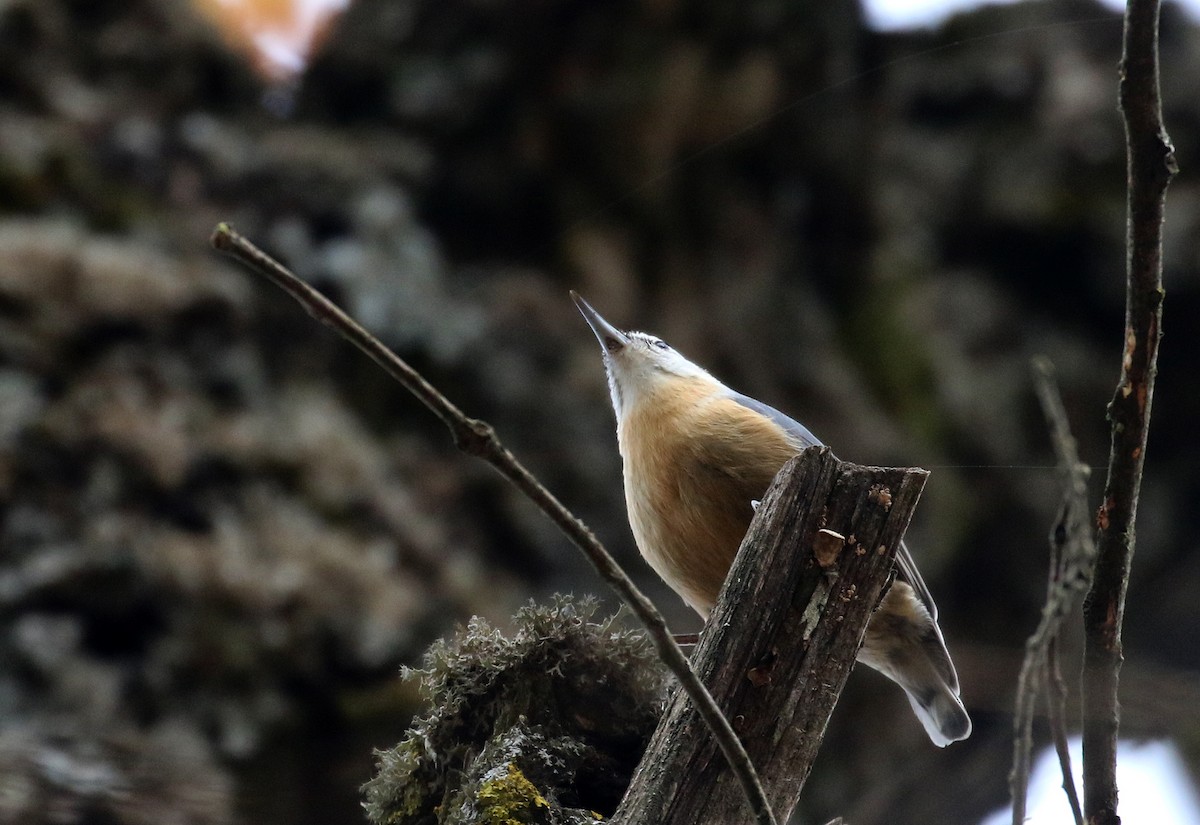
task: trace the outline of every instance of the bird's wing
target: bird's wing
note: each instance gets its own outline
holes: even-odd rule
[[[929,612],[936,627],[938,616],[937,607],[919,571],[911,554],[903,540],[902,540],[898,549],[896,559],[899,570],[900,578],[910,584],[921,601]]]
[[[798,445],[798,450],[813,446],[823,446],[822,442],[818,439],[802,424],[771,406],[731,390],[730,395],[732,399],[741,405],[770,419],[784,430]],[[925,583],[907,546],[902,540],[896,558],[901,579],[910,584],[936,623],[938,616],[937,607]]]
[[[821,441],[814,436],[807,428],[787,415],[768,405],[754,399],[731,390],[730,397],[739,404],[753,411],[770,419],[779,426],[792,438],[799,443],[799,449],[815,446],[823,446]]]

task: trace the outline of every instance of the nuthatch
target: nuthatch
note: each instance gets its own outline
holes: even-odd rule
[[[573,290],[570,295],[600,341],[616,418],[629,521],[638,548],[651,567],[698,613],[707,618],[753,516],[753,502],[760,500],[785,461],[804,449],[821,443],[807,428],[770,406],[733,391],[655,336],[616,329]],[[901,685],[931,740],[939,747],[968,737],[972,724],[959,698],[959,680],[937,623],[937,609],[908,550],[902,543],[897,556],[898,576],[869,623],[858,659]]]

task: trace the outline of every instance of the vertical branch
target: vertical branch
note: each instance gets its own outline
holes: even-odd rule
[[[1109,406],[1112,440],[1104,498],[1097,515],[1098,554],[1092,587],[1084,603],[1085,649],[1083,675],[1083,743],[1084,811],[1089,825],[1117,825],[1116,743],[1119,723],[1118,676],[1122,661],[1121,630],[1133,547],[1135,519],[1146,446],[1161,325],[1162,301],[1162,229],[1166,187],[1178,168],[1162,121],[1158,56],[1159,0],[1129,0],[1126,8],[1119,94],[1127,141],[1127,302],[1122,367],[1116,391]]]

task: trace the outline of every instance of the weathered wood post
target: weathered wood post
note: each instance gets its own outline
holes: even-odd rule
[[[696,670],[734,726],[761,777],[769,802],[782,823],[794,808],[822,740],[826,724],[851,669],[870,616],[887,586],[895,555],[927,477],[926,470],[866,467],[837,461],[828,448],[813,447],[784,466],[759,507],[692,660]],[[614,819],[622,825],[728,825],[751,820],[744,794],[686,697],[676,690]]]

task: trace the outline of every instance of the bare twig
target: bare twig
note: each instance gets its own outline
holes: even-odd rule
[[[1135,543],[1134,529],[1152,402],[1164,293],[1162,283],[1162,231],[1166,188],[1177,169],[1173,151],[1162,121],[1158,50],[1159,0],[1130,0],[1126,6],[1119,96],[1126,129],[1128,194],[1126,319],[1121,373],[1109,410],[1112,441],[1103,501],[1097,515],[1098,554],[1092,587],[1084,602],[1083,743],[1084,811],[1089,825],[1117,825],[1116,747],[1119,723],[1118,680],[1122,659],[1121,632],[1130,567]]]
[[[1076,825],[1084,825],[1083,814],[1072,767],[1065,720],[1066,712],[1067,687],[1061,672],[1058,651],[1058,641],[1056,637],[1049,642],[1047,649],[1047,660],[1045,666],[1045,687],[1048,709],[1048,716],[1052,738],[1061,770],[1063,791],[1067,797]]]
[[[490,424],[468,417],[389,348],[314,289],[226,224],[219,224],[211,239],[212,245],[272,281],[301,304],[309,314],[359,348],[429,408],[448,426],[459,449],[487,461],[543,511],[587,557],[602,577],[625,600],[645,626],[664,663],[674,673],[710,731],[740,783],[758,824],[776,823],[757,774],[743,746],[669,632],[664,618],[631,580],[591,531],[530,473],[499,440]]]
[[[1073,608],[1078,598],[1088,587],[1095,553],[1090,527],[1087,522],[1086,481],[1090,470],[1079,461],[1076,444],[1069,427],[1066,412],[1055,384],[1052,365],[1043,357],[1033,361],[1035,387],[1049,426],[1059,468],[1064,477],[1064,491],[1060,514],[1050,534],[1051,560],[1048,578],[1046,603],[1038,626],[1027,642],[1025,657],[1018,680],[1016,706],[1014,714],[1014,756],[1010,785],[1013,801],[1013,824],[1018,825],[1024,821],[1032,750],[1032,722],[1039,690],[1045,685],[1049,671],[1057,670],[1057,658],[1051,655],[1063,621]],[[1064,766],[1064,784],[1071,781],[1069,764]],[[1051,705],[1052,728],[1055,697],[1048,695]],[[1073,783],[1067,797],[1073,797]]]

